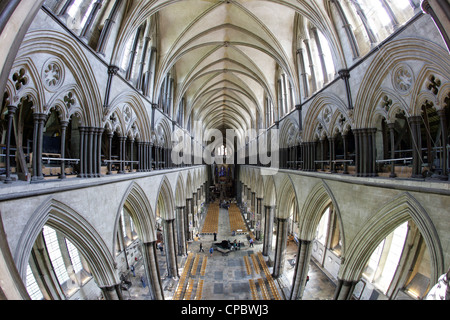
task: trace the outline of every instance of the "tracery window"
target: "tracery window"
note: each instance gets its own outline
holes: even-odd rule
[[[394,231],[380,243],[371,256],[363,273],[363,277],[371,282],[385,294],[389,287],[393,278],[400,260],[408,231],[408,222],[405,222],[394,230]]]
[[[42,257],[36,252],[30,257],[30,261],[27,266],[26,281],[27,292],[32,300],[55,299],[61,299],[57,292],[64,294],[68,299],[73,295],[92,278],[87,264],[85,263],[78,250],[72,242],[54,229],[48,226],[44,226],[42,230],[42,237],[40,240],[47,250],[42,251],[48,253],[48,259]],[[46,277],[39,276],[39,282],[37,281],[38,269],[38,265],[51,264],[43,269],[53,272],[54,276]],[[59,287],[61,291],[57,290],[49,290],[49,288],[55,288]],[[34,248],[33,250],[39,250]]]

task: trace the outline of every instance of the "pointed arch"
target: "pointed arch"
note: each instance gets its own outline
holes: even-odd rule
[[[77,41],[72,37],[64,33],[53,30],[34,30],[28,32],[25,37],[20,48],[17,59],[31,56],[36,53],[42,54],[47,53],[60,59],[71,73],[80,89],[83,94],[80,98],[80,105],[85,106],[89,106],[89,108],[83,108],[85,116],[86,125],[96,127],[100,125],[102,119],[103,107],[102,97],[99,86],[95,79],[97,79],[85,53]]]
[[[292,181],[289,175],[286,175],[282,182],[282,186],[280,190],[280,193],[277,200],[278,200],[277,209],[278,207],[277,213],[277,217],[282,218],[288,218],[289,207],[292,205],[293,198],[295,202],[298,206],[297,195]]]
[[[185,206],[186,202],[186,194],[185,185],[183,177],[181,173],[179,173],[178,176],[175,189],[175,205],[179,207],[181,207]]]
[[[109,287],[115,285],[120,282],[114,266],[114,260],[112,255],[104,241],[92,225],[73,209],[61,202],[51,198],[39,206],[34,213],[29,221],[20,238],[15,252],[14,259],[19,273],[26,284],[26,271],[32,248],[45,224],[60,232],[73,243],[82,254],[87,261],[94,277],[99,287]]]
[[[349,248],[347,257],[343,266],[340,271],[340,278],[342,279],[358,281],[367,262],[373,252],[382,240],[395,230],[399,225],[412,219],[417,226],[420,232],[423,237],[429,251],[431,260],[431,282],[436,283],[440,275],[447,271],[444,267],[444,260],[442,248],[437,232],[431,220],[426,211],[414,197],[406,191],[381,207],[377,213],[370,219],[357,235]]]
[[[256,191],[256,197],[259,198],[264,198],[264,183],[262,175],[260,174],[260,170],[258,170],[258,172],[256,180],[256,188],[255,193]]]
[[[160,184],[158,191],[158,195],[156,201],[155,208],[159,208],[159,211],[162,219],[166,220],[175,219],[174,208],[174,197],[170,183],[167,177],[164,175]]]
[[[264,201],[264,205],[269,206],[275,206],[277,202],[275,182],[273,176],[269,174],[266,178],[264,190],[264,196],[265,194]]]
[[[122,209],[125,207],[132,218],[137,230],[139,237],[143,243],[149,243],[156,240],[156,225],[155,216],[151,207],[150,201],[148,199],[144,190],[136,182],[132,182],[125,193],[120,204],[116,215],[115,226],[112,242],[115,247],[116,243],[114,239],[118,231],[120,218]],[[112,251],[115,252],[114,247]]]
[[[193,189],[193,183],[191,171],[188,171],[187,175],[186,182],[185,194],[186,198],[190,198],[192,197]]]
[[[336,214],[339,225],[340,236],[342,241],[342,246],[341,257],[344,258],[346,253],[344,226],[338,204],[330,188],[323,179],[322,181],[315,185],[309,194],[301,210],[303,217],[301,217],[302,222],[300,231],[299,229],[300,238],[304,240],[313,240],[318,226],[323,213],[328,206],[332,204],[336,212]]]

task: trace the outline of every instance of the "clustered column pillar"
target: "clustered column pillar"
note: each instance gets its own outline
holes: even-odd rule
[[[356,175],[360,177],[371,177],[376,176],[376,168],[375,137],[376,129],[372,128],[367,129],[354,129],[353,131],[355,136],[356,170]]]
[[[422,154],[421,149],[422,145],[421,134],[421,120],[422,122],[421,116],[414,116],[407,118],[411,129],[412,143],[413,154],[412,173],[412,178],[422,178],[422,174],[421,170],[422,164]]]
[[[33,144],[33,160],[32,166],[33,174],[32,181],[38,181],[43,180],[42,163],[42,157],[43,137],[43,133],[44,123],[47,115],[40,113],[34,113],[34,121]]]
[[[186,255],[187,251],[186,240],[186,236],[185,215],[185,206],[180,206],[176,208],[177,210],[177,215],[178,229],[177,227],[178,235],[178,251],[179,255]]]
[[[295,267],[293,283],[290,298],[292,300],[297,300],[302,298],[303,293],[306,283],[307,276],[308,274],[309,264],[311,253],[311,241],[307,240],[299,240],[299,244],[297,256],[297,261]]]
[[[166,256],[168,268],[167,269],[169,277],[174,277],[174,278],[178,277],[178,269],[176,255],[175,237],[174,222],[175,219],[164,220],[164,232],[165,238]]]
[[[275,213],[275,206],[264,206],[265,212],[265,225],[264,229],[263,250],[263,255],[267,257],[270,253],[272,249],[272,239],[273,225],[273,221]]]
[[[163,291],[161,279],[158,265],[158,261],[156,252],[157,250],[156,245],[156,241],[151,241],[153,242],[143,243],[142,248],[143,256],[145,260],[144,264],[146,267],[146,271],[147,277],[149,281],[149,290],[152,300],[164,300],[164,296]]]
[[[188,198],[187,200],[186,198],[186,208],[185,212],[186,222],[185,224],[186,230],[187,239],[188,241],[193,239],[193,234],[191,230],[190,231],[190,226],[192,223],[192,198]]]
[[[273,272],[273,277],[275,278],[279,277],[282,273],[284,265],[284,257],[286,249],[287,237],[287,231],[288,227],[287,218],[277,218],[277,230],[276,243],[274,263]]]
[[[262,198],[257,198],[256,215],[256,240],[260,240],[261,236],[261,224],[263,211],[262,206]]]

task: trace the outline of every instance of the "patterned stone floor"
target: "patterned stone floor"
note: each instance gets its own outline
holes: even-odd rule
[[[217,241],[214,241],[213,235],[202,235],[198,241],[189,242],[187,251],[198,255],[200,259],[198,271],[205,255],[208,257],[204,277],[199,272],[193,277],[195,285],[191,299],[195,297],[198,281],[203,279],[204,283],[202,293],[202,300],[251,300],[252,296],[250,288],[249,279],[253,279],[257,284],[257,290],[261,299],[262,295],[256,279],[265,277],[261,267],[261,273],[257,275],[250,258],[252,254],[257,255],[262,249],[262,243],[255,243],[253,247],[249,247],[249,243],[246,235],[240,235],[232,236],[227,210],[220,209]],[[332,299],[336,285],[311,261],[309,272],[310,280],[307,285],[302,300],[325,300]],[[274,282],[282,298],[289,295],[293,273],[295,257],[298,247],[294,244],[289,244],[286,250],[286,259],[283,276]],[[145,273],[142,263],[137,263],[136,268],[136,277],[131,277],[132,285],[128,292],[124,292],[124,298],[134,300],[149,300],[148,287],[143,287],[141,278]],[[165,300],[172,300],[178,284],[179,279],[166,278],[166,256],[158,252],[158,259],[163,286]],[[232,251],[225,255],[215,250],[211,257],[209,250],[213,244],[225,240],[235,241],[241,241],[241,250]],[[178,257],[179,272],[181,276],[187,257]],[[248,256],[253,271],[248,275],[243,256]],[[199,252],[201,242],[203,246],[204,252]],[[273,270],[269,267],[269,272]]]

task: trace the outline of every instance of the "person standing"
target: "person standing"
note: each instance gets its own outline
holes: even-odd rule
[[[204,252],[203,246],[201,242],[200,243],[200,247],[199,252]]]
[[[213,251],[213,247],[211,247],[209,251],[210,253],[210,257],[212,257],[214,249]]]

